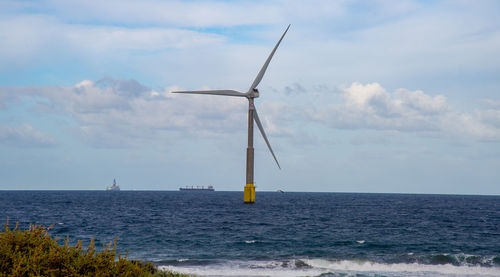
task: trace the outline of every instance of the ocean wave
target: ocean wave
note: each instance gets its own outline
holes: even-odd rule
[[[172,265],[160,266],[159,269],[172,271],[189,275],[204,276],[318,276],[326,273],[321,269],[314,269],[301,260],[288,260],[284,261],[228,261],[220,263],[216,263],[200,267],[201,266],[179,265]]]
[[[418,263],[431,264],[448,264],[460,266],[478,266],[491,267],[500,266],[500,256],[483,256],[460,253],[458,254],[440,254],[426,255],[417,257]]]
[[[399,263],[395,263],[393,264],[351,260],[332,261],[321,259],[313,259],[309,260],[303,260],[308,264],[314,268],[321,268],[333,272],[340,272],[342,271],[351,272],[372,273],[383,274],[387,276],[449,276],[500,276],[500,267],[491,267],[464,265],[442,264]]]
[[[500,256],[489,255],[475,255],[462,253],[448,254],[450,253],[432,254],[417,254],[410,252],[405,255],[400,255],[394,258],[387,258],[389,259],[381,262],[390,263],[418,264],[429,265],[443,265],[466,266],[472,267],[476,266],[487,267],[500,267]]]
[[[202,266],[193,266],[193,264],[181,264],[160,266],[160,269],[164,269],[187,274],[193,274],[199,276],[385,276],[389,277],[398,276],[460,276],[464,277],[479,276],[500,276],[500,267],[491,267],[464,265],[440,264],[400,263],[381,263],[369,261],[355,260],[300,259],[289,259],[291,260],[269,261],[229,261],[206,264]]]

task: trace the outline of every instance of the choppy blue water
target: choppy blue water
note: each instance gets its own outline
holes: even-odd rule
[[[122,191],[118,192],[92,191],[0,191],[0,219],[3,224],[9,216],[11,223],[18,222],[22,228],[33,222],[47,226],[55,224],[51,232],[52,236],[69,237],[71,241],[82,240],[87,244],[92,236],[99,245],[119,237],[118,250],[123,253],[129,250],[129,258],[152,261],[167,269],[187,273],[214,276],[500,276],[500,196],[406,195],[394,194],[300,193],[257,192],[255,205],[243,204],[241,192]]]

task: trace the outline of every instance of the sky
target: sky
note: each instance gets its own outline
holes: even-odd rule
[[[257,191],[277,191],[473,194],[500,195],[500,1],[412,1],[293,1],[199,1],[59,0],[19,1],[1,0],[0,8],[0,190],[102,190],[116,179],[123,190],[175,190],[184,185],[212,185],[220,191],[242,191],[245,184],[248,103],[246,98],[171,94],[174,90],[231,89],[246,92],[284,30],[291,25],[259,86],[260,97],[255,100],[261,121],[282,168],[278,169],[260,134],[255,133],[255,178]]]

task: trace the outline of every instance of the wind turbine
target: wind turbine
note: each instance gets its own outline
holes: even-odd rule
[[[173,93],[201,94],[231,96],[245,97],[249,100],[248,119],[248,145],[247,150],[246,173],[246,185],[244,188],[244,203],[253,203],[255,199],[254,172],[254,159],[253,136],[253,122],[255,121],[278,167],[281,168],[277,159],[271,147],[260,120],[256,109],[254,105],[254,99],[259,97],[259,91],[257,87],[261,81],[270,62],[274,54],[290,26],[289,24],[285,31],[275,46],[247,92],[245,93],[233,90],[210,90],[188,91],[174,91]]]

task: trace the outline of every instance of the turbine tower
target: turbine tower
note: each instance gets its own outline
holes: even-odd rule
[[[249,100],[248,117],[248,141],[246,167],[246,185],[244,188],[244,203],[254,203],[255,199],[254,172],[254,159],[253,136],[253,122],[255,121],[278,167],[281,168],[268,140],[260,120],[256,109],[254,105],[254,99],[259,97],[259,91],[257,87],[261,81],[270,62],[274,54],[290,26],[289,24],[285,31],[275,46],[247,92],[245,93],[233,90],[211,90],[189,91],[175,91],[172,93],[202,94],[217,95],[230,96],[245,97]]]

